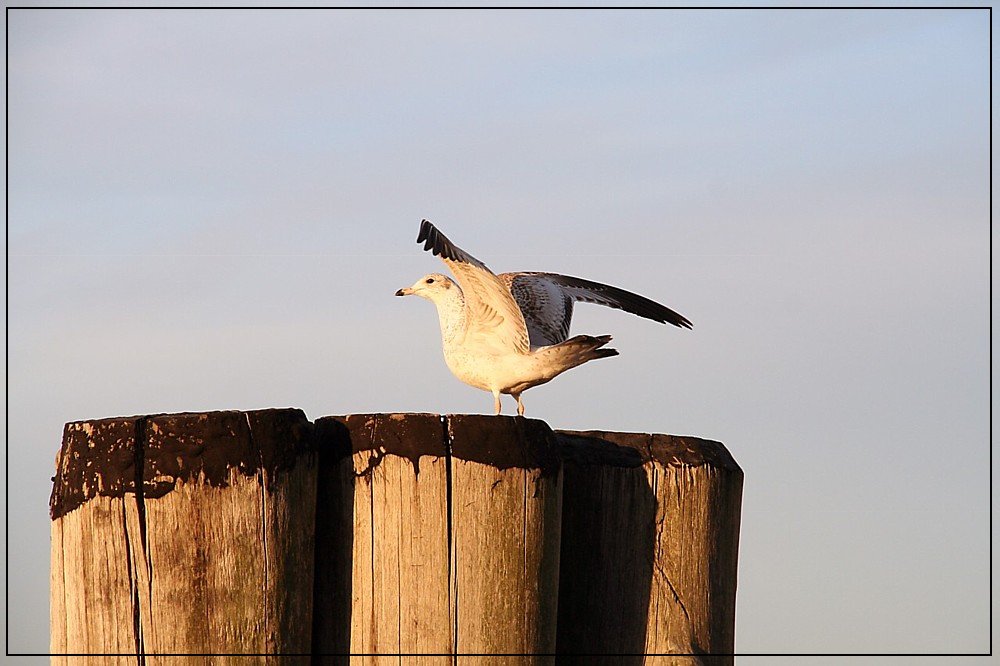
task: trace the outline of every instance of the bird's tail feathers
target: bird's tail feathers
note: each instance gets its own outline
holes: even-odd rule
[[[613,337],[609,335],[596,336],[584,335],[578,335],[548,348],[549,353],[556,354],[567,367],[574,367],[591,360],[619,355],[619,351],[612,348],[603,348]]]

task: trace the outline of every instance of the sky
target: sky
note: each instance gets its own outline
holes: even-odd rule
[[[987,10],[337,11],[217,10],[7,11],[7,389],[6,435],[8,652],[48,651],[49,481],[65,421],[130,414],[294,406],[309,415],[407,411],[491,413],[492,397],[455,380],[443,362],[436,315],[427,301],[393,298],[395,290],[444,267],[413,242],[423,216],[494,270],[551,270],[609,283],[658,300],[695,322],[688,332],[591,305],[578,305],[572,333],[613,334],[620,357],[585,365],[523,395],[527,413],[557,428],[660,432],[722,440],[745,471],[735,648],[742,653],[982,653],[990,650],[990,25]],[[951,663],[941,656],[911,663]]]

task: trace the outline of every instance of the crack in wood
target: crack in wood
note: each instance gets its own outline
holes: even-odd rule
[[[145,662],[141,622],[140,606],[137,575],[133,567],[132,556],[131,538],[129,534],[125,503],[123,497],[122,508],[122,522],[125,547],[126,571],[129,584],[129,594],[132,605],[132,627],[137,666],[144,666]]]
[[[147,416],[141,416],[135,419],[134,428],[134,491],[139,531],[139,544],[142,549],[142,556],[147,576],[147,589],[150,616],[147,620],[149,627],[153,628],[153,569],[148,544],[148,534],[145,501],[145,451],[148,443],[147,428]]]
[[[453,471],[452,441],[447,416],[440,416],[445,457],[446,507],[447,550],[448,594],[449,612],[453,613],[452,622],[452,664],[457,663],[458,639],[458,588],[456,575],[457,563],[457,555],[454,550],[454,526]]]
[[[656,533],[655,542],[660,551],[653,561],[654,569],[665,583],[676,605],[680,607],[684,617],[686,626],[687,644],[682,648],[687,652],[698,654],[702,652],[699,648],[694,624],[685,604],[665,568],[665,562],[666,558],[662,551],[664,542],[663,533],[667,524],[666,507],[656,521]],[[654,468],[656,474],[673,474],[675,480],[673,484],[675,491],[677,504],[680,508],[682,501],[682,496],[679,478],[685,473],[681,470],[674,468],[661,470],[657,464]],[[690,475],[690,467],[685,465],[683,467]],[[653,492],[659,489],[657,485]]]
[[[378,551],[376,545],[375,498],[375,485],[373,481],[376,467],[385,455],[384,451],[373,464],[373,460],[376,456],[375,452],[369,455],[369,467],[359,474],[355,472],[355,477],[362,476],[368,482],[369,498],[371,542],[370,546],[371,560],[371,615],[370,628],[372,645],[377,645],[378,629],[378,610],[376,606],[378,599],[376,592],[376,555]],[[374,419],[372,423],[371,436],[372,447],[377,440],[378,424],[378,419]]]
[[[268,529],[267,518],[267,478],[263,458],[263,454],[255,440],[249,413],[245,413],[244,417],[246,422],[250,452],[258,466],[257,476],[260,493],[260,522],[263,568],[262,592],[263,602],[262,607],[264,626],[264,652],[276,653],[274,639],[269,622],[271,615],[269,592],[269,566],[267,533]]]
[[[528,503],[527,491],[529,472],[528,470],[522,470],[522,532],[521,536],[522,556],[522,571],[521,584],[520,588],[522,591],[527,589],[528,581]],[[523,604],[523,609],[522,622],[525,627],[529,626],[530,610],[527,604]],[[524,635],[522,638],[522,650],[526,652],[529,651],[528,636]]]
[[[396,512],[398,520],[396,534],[396,587],[397,599],[402,599],[401,569],[402,553],[402,541],[403,523],[402,507]],[[402,652],[402,642],[403,638],[402,623],[402,609],[397,605],[396,611],[397,623],[397,631],[396,635],[397,647],[397,652]],[[419,475],[419,467],[414,463],[414,470],[415,477]],[[402,656],[398,656],[398,663],[402,665]]]
[[[531,626],[534,615],[560,606],[553,597],[536,598],[547,578],[534,572],[555,572],[546,565],[546,542],[535,542],[536,533],[554,519],[558,525],[562,497],[559,477],[546,476],[544,463],[531,456],[515,456],[501,446],[516,433],[517,438],[533,440],[537,434],[517,420],[508,428],[504,419],[484,419],[483,424],[462,415],[378,415],[361,442],[372,435],[371,449],[354,450],[356,468],[338,472],[338,479],[351,487],[351,502],[362,503],[368,495],[370,513],[351,504],[356,522],[343,528],[360,530],[366,517],[370,520],[372,601],[372,644],[379,639],[391,650],[394,629],[397,650],[409,649],[409,631],[422,647],[429,606],[438,614],[446,597],[447,615],[434,617],[435,650],[450,651],[452,664],[482,641],[493,643],[504,639],[515,649],[531,650],[544,636]],[[245,584],[254,605],[263,597],[263,615],[250,606],[248,630],[265,633],[251,642],[273,655],[288,647],[283,623],[290,617],[297,622],[285,584],[297,562],[286,561],[287,551],[301,543],[285,539],[286,523],[293,519],[281,481],[293,458],[302,454],[284,447],[288,441],[305,442],[306,435],[291,437],[287,425],[274,426],[247,414],[250,456],[240,459],[240,467],[227,466],[225,479],[203,477],[205,469],[221,470],[222,450],[185,437],[187,431],[215,433],[223,439],[242,440],[242,418],[227,414],[219,426],[204,427],[187,417],[178,425],[162,416],[118,418],[108,437],[121,481],[111,489],[119,493],[135,492],[135,508],[126,494],[121,511],[124,548],[115,540],[115,555],[103,563],[94,562],[99,574],[109,567],[118,567],[115,577],[116,641],[129,662],[134,648],[137,666],[144,666],[146,644],[155,655],[158,645],[176,629],[168,607],[187,604],[187,598],[176,599],[172,585],[161,578],[159,598],[153,598],[153,568],[150,547],[155,549],[158,560],[157,574],[163,576],[178,564],[164,540],[179,551],[191,545],[173,537],[176,526],[164,508],[173,501],[187,511],[187,480],[228,493],[245,493],[238,503],[242,539],[253,540],[258,519],[263,551],[263,594],[259,596],[261,581],[250,578],[260,567],[259,544],[242,543],[254,558],[253,566],[238,569],[249,574],[236,582],[227,576],[208,579],[223,588]],[[685,650],[691,657],[732,643],[732,637],[706,625],[706,615],[729,611],[735,591],[721,589],[735,574],[735,551],[730,559],[720,548],[735,550],[738,528],[726,512],[739,512],[739,483],[742,472],[717,462],[684,438],[645,443],[642,449],[630,442],[655,437],[647,434],[609,433],[634,447],[615,452],[614,460],[605,463],[592,446],[581,454],[583,469],[606,464],[615,476],[598,476],[585,502],[577,496],[575,524],[582,524],[592,512],[589,496],[594,495],[602,502],[620,499],[623,507],[636,507],[642,519],[624,526],[618,522],[625,514],[612,512],[595,516],[608,525],[600,534],[641,545],[643,560],[636,568],[644,586],[652,582],[652,600],[647,586],[636,613],[653,622],[628,639],[641,651]],[[218,551],[205,545],[214,508],[197,512],[190,531],[201,538],[193,555],[195,562],[183,575],[196,576],[217,559]],[[482,564],[494,556],[503,562],[497,579],[513,581],[520,575],[520,590],[501,596],[500,587],[484,576]],[[484,609],[503,613],[526,628],[507,637],[492,624],[479,621]],[[392,627],[392,598],[414,593],[430,603],[415,606],[416,613],[396,607],[396,627]],[[89,510],[118,531],[118,508],[112,502],[110,515],[104,502]],[[417,463],[429,444],[443,445],[442,462],[438,455],[421,473]],[[53,557],[80,557],[76,545],[65,545],[55,530]],[[711,534],[724,529],[734,544],[698,540],[705,529]],[[613,560],[614,548],[601,540],[594,544],[595,557]],[[204,618],[195,618],[190,627],[217,625],[217,616],[206,605]],[[55,587],[63,576],[62,603],[68,606],[66,566],[51,577]],[[432,569],[435,578],[447,570],[447,585],[425,585],[424,573]],[[363,579],[367,562],[356,561],[347,582]],[[172,496],[157,491],[166,476],[182,493]],[[389,551],[395,546],[396,563],[374,557],[377,546]],[[69,518],[67,525],[92,531],[97,525]],[[368,540],[358,532],[350,532],[361,540],[347,542],[362,552]],[[183,452],[192,451],[173,471],[173,451]],[[413,478],[407,466],[392,456],[406,456],[413,464]],[[155,626],[152,620],[154,606],[158,616],[172,620]],[[66,449],[75,452],[82,435],[76,434]],[[93,598],[88,590],[79,605],[84,611]],[[84,488],[95,488],[93,476],[82,476]],[[204,579],[191,581],[199,594],[204,591]],[[357,476],[365,477],[369,488],[355,487]],[[391,495],[395,486],[406,487],[406,496]],[[635,463],[647,451],[646,471]],[[522,493],[517,496],[516,475],[522,474]],[[419,539],[406,540],[405,531],[419,532]],[[363,642],[367,627],[355,635],[355,642]],[[417,498],[408,493],[417,476],[426,481],[412,486]],[[613,637],[611,631],[591,631],[592,635]],[[697,455],[705,460],[699,466],[687,461]],[[441,562],[441,545],[447,546],[447,562]],[[677,447],[683,445],[690,447],[688,458]],[[517,534],[517,514],[522,518],[521,535]],[[244,439],[233,451],[246,452]],[[257,464],[256,479],[251,479],[251,464]],[[89,639],[91,630],[86,626],[79,633]],[[621,584],[639,584],[626,575]],[[382,530],[396,529],[396,540]],[[109,486],[96,485],[102,497]],[[59,590],[53,590],[53,604],[58,603]],[[195,616],[200,609],[192,604],[189,612]],[[365,595],[353,599],[362,607]],[[251,505],[258,500],[259,518]],[[412,512],[406,512],[406,502],[413,502]],[[459,609],[460,591],[466,611]],[[109,586],[102,580],[98,589],[105,590]],[[593,590],[608,590],[595,583]],[[126,568],[119,567],[124,553]],[[134,451],[129,449],[134,431]],[[518,573],[516,559],[523,560]],[[164,434],[163,423],[172,428]],[[489,515],[489,522],[476,518]]]

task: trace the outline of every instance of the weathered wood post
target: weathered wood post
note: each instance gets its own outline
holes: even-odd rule
[[[561,493],[560,462],[551,430],[541,421],[507,417],[412,414],[380,414],[328,417],[317,422],[322,458],[317,531],[343,533],[349,517],[353,526],[350,618],[341,617],[346,611],[338,576],[323,574],[324,566],[345,568],[343,556],[334,554],[329,563],[317,552],[317,586],[314,623],[314,648],[333,664],[344,650],[364,655],[441,655],[439,663],[449,663],[454,654],[551,654],[555,652]],[[350,484],[352,493],[323,489],[324,484]],[[336,627],[347,619],[350,624],[349,637]],[[538,657],[527,662],[549,662],[552,658]],[[381,662],[377,656],[369,656],[364,661]]]
[[[430,662],[450,663],[456,655],[523,655],[518,663],[574,663],[580,655],[616,655],[613,663],[732,664],[742,472],[722,444],[693,438],[591,431],[553,433],[544,422],[520,418],[464,415],[380,414],[323,418],[313,427],[298,409],[127,417],[66,424],[52,496],[51,650],[58,655],[119,655],[101,661],[145,663],[170,654],[299,655],[302,662],[330,663],[399,661],[399,655],[438,655]]]
[[[635,655],[614,663],[701,664],[733,664],[731,655],[734,650],[735,603],[738,541],[743,472],[721,443],[693,438],[632,433],[558,432],[564,459],[564,489],[558,647],[561,663],[574,663],[573,655],[596,654]]]
[[[456,603],[456,652],[470,654],[551,654],[555,652],[562,496],[561,462],[552,432],[543,421],[510,417],[450,415],[447,421],[452,464],[453,593]],[[540,657],[520,663],[551,663],[553,659]]]
[[[314,648],[320,663],[342,663],[333,655],[360,654],[445,654],[451,652],[451,613],[449,596],[447,446],[441,417],[427,414],[376,414],[321,418],[317,422],[317,437],[321,458],[319,504],[317,511],[316,595],[314,609]],[[351,552],[340,555],[348,544]]]
[[[311,425],[299,409],[155,415],[67,423],[51,496],[51,651],[55,654],[118,654],[120,663],[148,663],[168,654],[306,654],[310,652],[316,463]]]

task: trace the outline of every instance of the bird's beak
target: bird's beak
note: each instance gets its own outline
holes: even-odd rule
[[[404,288],[400,289],[395,292],[395,296],[404,296],[411,295],[413,292],[411,288]]]

